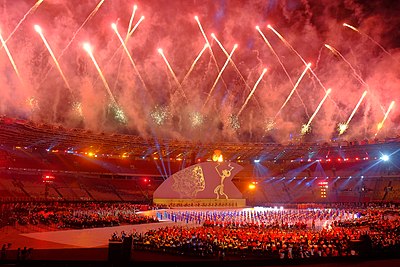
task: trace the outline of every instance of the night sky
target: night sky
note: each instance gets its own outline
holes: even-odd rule
[[[0,28],[16,67],[15,70],[4,47],[0,52],[0,114],[44,123],[89,129],[96,132],[119,132],[151,137],[206,141],[264,141],[285,142],[303,137],[306,141],[326,141],[339,138],[345,140],[395,137],[399,135],[400,109],[400,5],[399,1],[337,1],[317,0],[257,1],[225,0],[212,1],[186,0],[182,1],[70,0],[45,0],[34,7],[35,1],[2,0],[0,4]],[[134,4],[137,6],[130,29],[145,17],[125,43],[137,70],[132,65],[111,25],[115,23],[120,34],[125,40]],[[194,16],[198,16],[215,57],[206,48],[192,71],[183,81],[195,59],[206,43]],[[43,34],[58,60],[65,79],[61,75],[40,36],[34,29],[35,24],[40,25]],[[348,125],[347,131],[339,137],[337,124],[347,122],[364,91],[368,92]],[[107,85],[105,85],[89,55],[83,48],[85,41],[91,44],[93,56],[104,74]],[[314,74],[308,70],[285,106],[281,108],[306,66],[299,56],[309,63]],[[213,32],[228,54],[238,44],[230,62],[216,41],[210,36]],[[175,79],[158,51],[160,47],[176,75]],[[329,88],[332,90],[318,113],[312,116]],[[382,122],[392,101],[396,101],[379,132],[378,124]],[[310,132],[301,136],[302,125],[309,123]],[[264,68],[267,72],[249,97]],[[267,25],[280,33],[286,41],[281,40]],[[225,69],[217,83],[218,71],[226,65]],[[271,47],[262,38],[256,27],[264,34]],[[336,49],[335,53],[328,49],[325,43]],[[344,27],[343,22],[359,30]]]

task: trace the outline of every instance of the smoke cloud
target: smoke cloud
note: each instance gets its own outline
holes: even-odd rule
[[[21,80],[17,76],[3,47],[0,51],[0,112],[4,115],[71,127],[80,127],[99,132],[118,132],[136,134],[146,138],[152,137],[202,141],[268,141],[285,142],[299,138],[302,125],[306,124],[325,94],[325,90],[310,72],[306,74],[286,106],[278,112],[305,67],[300,59],[267,25],[277,30],[311,67],[325,88],[331,88],[332,92],[311,124],[311,132],[305,136],[305,140],[330,140],[338,137],[338,123],[346,122],[364,91],[369,91],[341,139],[373,139],[392,100],[397,102],[377,136],[381,138],[398,136],[400,117],[400,68],[399,3],[391,1],[358,1],[354,0],[332,1],[289,0],[285,1],[195,0],[178,1],[156,0],[136,1],[106,0],[81,29],[77,31],[101,0],[44,1],[32,13],[26,13],[36,2],[31,0],[19,1],[4,0],[0,6],[2,16],[0,20],[1,34],[5,40],[26,14],[26,17],[7,43],[20,74]],[[142,16],[146,16],[126,44],[143,81],[138,76],[110,25],[117,22],[120,35],[126,36],[133,5],[138,5],[132,25],[136,24]],[[193,16],[198,16],[214,53],[215,61],[209,50],[205,51],[184,83],[178,86],[157,50],[161,47],[180,83],[206,42]],[[212,38],[213,32],[228,52],[237,44],[239,45],[232,58],[240,74],[230,62],[211,94],[209,103],[204,104],[214,82],[227,57]],[[72,90],[68,89],[40,37],[33,29],[34,24],[40,25],[47,40],[56,56]],[[89,42],[93,49],[93,54],[102,70],[117,103],[113,103],[92,61],[82,46],[84,42]],[[241,114],[236,116],[264,68],[269,69]],[[255,28],[258,24],[284,66],[292,82],[288,78],[276,57]],[[325,43],[334,47],[349,63],[326,48]],[[359,32],[343,26],[343,22],[356,27]],[[118,116],[117,108],[123,111],[123,116]]]

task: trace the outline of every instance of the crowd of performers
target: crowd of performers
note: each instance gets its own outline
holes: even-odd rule
[[[158,222],[158,219],[153,216],[145,216],[138,213],[138,211],[150,209],[148,205],[142,205],[126,203],[99,203],[87,202],[73,203],[61,202],[39,203],[31,202],[29,203],[13,203],[0,205],[0,227],[11,226],[19,226],[40,225],[51,226],[55,228],[72,228],[76,229],[115,226],[122,224],[138,224]]]
[[[214,257],[218,255],[223,257],[234,256],[240,257],[259,256],[284,259],[322,257],[348,256],[364,254],[372,251],[379,252],[400,248],[400,219],[398,209],[368,208],[364,209],[266,209],[200,211],[173,211],[158,212],[159,219],[165,218],[175,221],[188,222],[186,226],[165,227],[143,233],[131,233],[135,249],[156,251],[160,252]]]
[[[208,210],[204,209],[190,210],[161,209],[129,203],[94,203],[90,202],[74,203],[59,202],[45,203],[33,203],[13,203],[0,205],[0,227],[22,225],[48,225],[59,229],[70,228],[87,228],[167,221],[178,222],[172,227],[154,227],[146,232],[114,233],[111,240],[120,240],[128,237],[132,239],[134,249],[160,252],[214,257],[218,256],[223,257],[235,256],[240,257],[260,257],[289,259],[296,258],[329,257],[358,255],[372,251],[387,251],[400,248],[400,208],[392,206],[338,207],[324,207],[278,208],[220,209]],[[145,216],[137,211],[155,208]]]

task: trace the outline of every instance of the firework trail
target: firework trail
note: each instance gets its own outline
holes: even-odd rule
[[[145,18],[145,16],[141,16],[141,17],[137,23],[135,25],[130,31],[125,41],[125,44],[128,40],[136,30],[141,23]]]
[[[251,89],[249,85],[247,83],[245,79],[238,69],[236,65],[232,59],[230,59],[230,62],[239,76],[242,80],[247,88],[251,91]],[[228,53],[222,44],[217,38],[213,32],[211,35],[212,37],[217,43],[220,47],[223,52],[226,56],[228,59],[229,55]]]
[[[374,136],[376,137],[380,131],[383,127],[384,123],[388,116],[390,112],[393,108],[395,103],[395,101],[392,101],[387,111],[384,116],[383,120],[378,124],[377,129],[378,127],[377,131]]]
[[[80,31],[86,24],[89,20],[93,18],[104,2],[106,0],[101,0],[94,9],[85,20],[81,25],[76,31],[73,35],[71,39],[66,46],[61,52],[57,59],[59,61],[64,54],[65,52],[70,46],[75,39],[77,35]]]
[[[360,31],[356,28],[346,23],[343,23],[343,26],[347,27],[358,33],[362,35],[364,35],[371,41],[379,47],[383,52],[387,54],[393,58],[393,56],[379,43],[372,38],[372,37],[365,33]]]
[[[212,93],[216,86],[223,72],[227,66],[230,61],[230,59],[232,56],[237,47],[237,44],[235,44],[229,56],[225,62],[225,63],[219,73],[209,93],[203,106],[203,110],[204,108],[208,102],[210,98]]]
[[[287,70],[277,54],[270,43],[266,37],[260,29],[259,26],[256,26],[256,28],[259,33],[267,45],[278,61],[282,68],[289,80],[292,86],[294,87],[295,85],[292,80]],[[300,95],[297,91],[295,91],[297,96],[298,96],[307,116],[308,118],[309,116],[308,111],[306,106],[303,100]]]
[[[126,39],[125,38],[124,44],[126,45],[129,39],[133,33],[137,28],[140,24],[145,18],[143,15],[141,18],[135,25]],[[119,49],[123,47],[122,43],[115,51],[106,64],[106,69],[107,67],[112,61],[117,54],[119,50]]]
[[[71,92],[72,94],[72,90],[67,79],[66,78],[51,48],[44,35],[43,34],[41,27],[39,25],[35,25],[34,27],[35,31],[39,34],[42,40],[49,52],[55,64],[67,87]]]
[[[308,70],[311,66],[311,63],[308,63],[305,69],[302,73],[298,80],[297,81],[289,95],[279,110],[275,116],[275,120],[277,117],[288,102],[295,91],[300,83],[302,79]]]
[[[86,52],[87,52],[95,66],[98,72],[105,87],[110,97],[110,98],[115,106],[118,106],[117,102],[115,98],[112,93],[107,81],[104,76],[93,54],[92,49],[89,43],[84,43],[83,47]]]
[[[206,43],[203,48],[195,59],[191,66],[189,70],[186,74],[182,80],[181,85],[182,86],[193,70],[196,64],[201,57],[204,52],[208,47],[208,44]]]
[[[115,32],[122,45],[125,52],[135,71],[139,79],[146,90],[149,91],[145,83],[136,66],[136,65],[133,60],[124,42],[124,41],[118,31],[117,27],[115,23],[113,23],[112,26],[112,28]]]
[[[44,0],[38,0],[35,4],[35,5],[31,7],[23,17],[18,23],[14,29],[10,34],[4,41],[6,43],[18,29],[20,26],[25,20],[29,14],[34,12],[40,5]],[[3,48],[3,45],[2,46]]]
[[[128,26],[127,33],[125,39],[126,40],[128,39],[129,33],[131,29],[135,14],[137,9],[137,5],[134,5],[132,10],[132,14],[130,18],[130,20]]]
[[[21,82],[22,84],[22,80],[20,74],[11,54],[11,53],[8,48],[5,41],[0,33],[0,39],[1,43],[4,48],[9,59],[16,74],[18,78]]]
[[[263,69],[263,71],[259,78],[255,84],[249,95],[243,105],[239,111],[237,115],[237,117],[239,117],[241,113],[246,106],[248,102],[254,93],[257,88],[258,85],[261,81],[264,75],[267,71],[267,69]]]
[[[220,72],[220,68],[219,67],[216,59],[214,54],[210,43],[208,39],[200,22],[198,16],[196,16],[194,17],[202,34],[203,37],[208,45],[210,53],[215,65],[218,72]],[[227,86],[223,78],[221,79],[225,87],[226,89],[227,87]]]
[[[57,59],[57,61],[61,61],[60,60],[66,51],[70,46],[80,31],[86,24],[97,12],[105,0],[101,0],[97,5],[95,8],[89,15],[77,30],[73,35],[73,36],[66,46],[61,52]],[[46,80],[48,75],[53,68],[53,66],[52,65],[44,76],[40,83],[41,84]]]
[[[310,125],[322,106],[328,96],[331,92],[331,91],[330,87],[326,92],[325,96],[324,97],[319,104],[317,108],[309,120],[308,123],[302,126],[301,132],[303,135],[307,133],[309,130]]]
[[[327,44],[325,44],[325,47],[330,50],[333,54],[339,56],[350,68],[353,72],[353,76],[363,85],[367,87],[369,90],[369,87],[367,83],[363,80],[361,76],[359,76],[357,72],[351,64],[338,50],[331,46]]]
[[[366,87],[369,92],[370,88],[369,86],[357,72],[351,64],[338,50],[331,46],[327,44],[325,44],[325,47],[331,51],[334,54],[340,57],[349,67],[353,72],[353,76],[360,82],[360,84]],[[381,108],[383,113],[385,113],[384,109],[382,105],[380,105]]]
[[[306,67],[308,63],[304,60],[302,56],[297,52],[291,44],[287,42],[285,38],[270,25],[266,26],[273,31],[285,45],[295,53],[300,59],[304,64]],[[326,92],[327,90],[318,77],[312,69],[310,67],[310,71],[315,78],[318,82],[320,85],[324,90]]]
[[[357,104],[353,110],[346,123],[344,124],[340,124],[339,127],[339,135],[343,134],[347,129],[350,122],[358,109],[361,104],[367,93],[367,91],[364,91],[360,99]]]
[[[160,55],[161,55],[167,66],[171,74],[179,89],[181,90],[182,94],[182,95],[185,99],[187,102],[187,98],[185,93],[181,85],[181,84],[177,78],[175,73],[172,68],[169,62],[165,56],[162,49],[160,48],[159,47],[158,51]]]

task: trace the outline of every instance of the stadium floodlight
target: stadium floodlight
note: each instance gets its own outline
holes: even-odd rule
[[[389,159],[389,156],[384,154],[381,156],[381,160],[386,161],[390,160]]]
[[[260,159],[256,159],[255,158],[254,163],[260,163]]]

